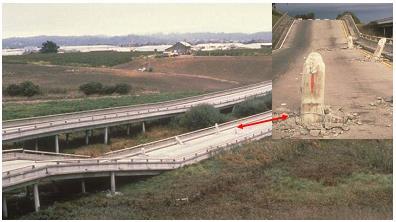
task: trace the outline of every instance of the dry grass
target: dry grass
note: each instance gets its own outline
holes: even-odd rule
[[[26,215],[23,219],[220,219],[392,219],[392,165],[387,164],[392,158],[392,141],[352,140],[314,141],[262,140],[222,154],[210,160],[137,182],[129,183],[118,187],[122,195],[107,199],[104,193],[96,193],[76,199],[56,203],[52,206],[37,213]],[[353,166],[345,172],[339,170],[340,166]],[[380,159],[383,164],[378,164]]]

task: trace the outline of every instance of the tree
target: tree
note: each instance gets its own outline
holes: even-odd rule
[[[40,50],[41,53],[56,53],[58,52],[59,46],[55,43],[51,41],[47,41],[43,43],[42,42],[42,46]]]
[[[224,115],[220,113],[221,112],[211,105],[207,104],[202,104],[196,106],[192,108],[180,117],[179,122],[181,126],[191,130],[194,130],[203,128],[215,125],[215,123],[221,123],[225,121],[226,121],[226,119]]]

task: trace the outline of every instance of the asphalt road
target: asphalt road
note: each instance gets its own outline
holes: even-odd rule
[[[384,63],[367,61],[365,52],[360,49],[343,49],[347,44],[346,34],[341,21],[333,20],[296,20],[282,48],[273,53],[273,65],[272,70],[274,75],[273,88],[273,110],[278,109],[283,102],[291,112],[299,113],[301,100],[300,95],[301,76],[305,59],[309,53],[315,51],[320,53],[326,66],[325,104],[330,105],[332,109],[342,108],[347,113],[357,113],[360,117],[362,125],[352,127],[349,132],[336,138],[365,139],[381,139],[392,138],[392,112],[390,107],[371,106],[370,103],[376,102],[377,97],[387,98],[392,96],[392,67]],[[280,138],[281,132],[273,130],[273,138]]]

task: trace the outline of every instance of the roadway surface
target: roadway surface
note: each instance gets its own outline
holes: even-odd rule
[[[201,155],[207,155],[209,151],[214,151],[219,149],[219,147],[234,143],[239,143],[260,138],[271,135],[272,123],[268,122],[263,124],[254,125],[243,129],[238,129],[236,126],[240,123],[254,122],[272,117],[272,112],[268,112],[235,121],[219,124],[218,128],[214,127],[192,132],[178,136],[178,140],[174,137],[165,140],[175,141],[164,146],[160,140],[156,146],[156,142],[145,145],[141,145],[123,150],[115,151],[111,156],[105,155],[97,158],[79,159],[57,159],[40,161],[28,159],[21,159],[6,161],[2,161],[3,183],[3,189],[21,184],[26,183],[52,175],[67,175],[79,173],[92,173],[109,171],[111,165],[115,159],[117,162],[112,169],[115,171],[120,170],[119,164],[125,165],[122,170],[127,171],[135,171],[133,165],[137,163],[151,163],[159,160],[182,161],[195,156],[198,161],[210,157]],[[139,171],[153,169],[153,166],[139,164]],[[37,173],[30,173],[34,169],[40,169],[48,168],[46,173],[41,174]],[[169,170],[170,165],[168,165],[162,169]],[[57,168],[62,167],[62,170],[53,169],[49,167]],[[178,164],[175,168],[182,166],[184,164]],[[144,152],[141,148],[145,148]],[[163,170],[159,167],[158,170]]]
[[[301,98],[300,89],[303,64],[309,53],[315,51],[320,53],[326,66],[325,89],[325,104],[330,105],[333,110],[341,108],[346,112],[359,114],[362,124],[351,128],[349,132],[339,136],[338,138],[369,139],[377,139],[392,138],[392,112],[390,107],[371,106],[370,103],[376,102],[377,97],[387,98],[392,96],[392,67],[385,63],[367,61],[365,52],[360,49],[341,49],[347,46],[346,32],[341,21],[333,20],[296,20],[293,25],[282,48],[273,53],[273,64],[272,71],[274,76],[273,87],[273,110],[278,109],[283,102],[291,112],[299,113]],[[274,125],[273,138],[280,138],[282,132],[276,130]]]
[[[261,83],[229,90],[193,97],[177,100],[153,104],[113,108],[98,110],[41,117],[8,121],[3,122],[3,127],[2,132],[3,138],[3,142],[10,142],[31,139],[63,133],[104,127],[142,121],[167,117],[181,113],[196,105],[205,103],[213,105],[218,108],[228,107],[243,101],[248,97],[265,95],[268,92],[272,90],[271,81]]]

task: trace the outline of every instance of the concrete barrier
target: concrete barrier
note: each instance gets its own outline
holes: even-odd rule
[[[386,38],[381,38],[378,42],[378,44],[373,56],[373,59],[378,60],[381,56],[383,50],[386,42]]]
[[[323,119],[324,113],[324,99],[325,77],[325,65],[320,54],[316,52],[311,52],[307,58],[304,64],[301,90],[302,94],[301,101],[301,120],[304,125],[310,125],[316,123],[321,123]]]

